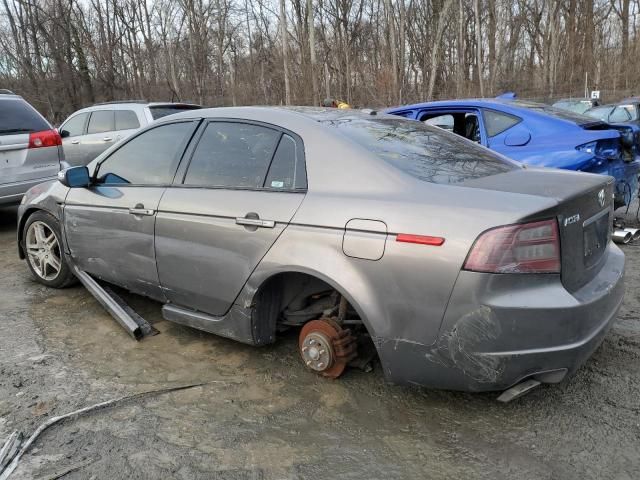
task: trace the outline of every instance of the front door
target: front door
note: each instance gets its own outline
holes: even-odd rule
[[[59,128],[59,132],[62,138],[62,142],[65,156],[65,161],[73,166],[85,165],[89,160],[84,150],[84,146],[82,142],[85,135],[87,122],[89,118],[89,113],[80,113],[70,118]]]
[[[260,124],[225,121],[212,121],[203,127],[202,134],[183,177],[167,190],[160,203],[156,224],[156,250],[159,279],[167,299],[176,304],[213,315],[223,316],[232,305],[251,273],[286,227],[303,200],[306,189],[306,176],[302,141],[293,134]]]
[[[124,287],[134,292],[162,300],[163,296],[159,287],[154,248],[154,229],[159,202],[168,185],[172,182],[181,156],[195,126],[195,122],[187,121],[158,126],[134,137],[108,156],[96,169],[94,185],[84,189],[72,189],[67,197],[64,212],[64,221],[67,243],[74,261],[80,268],[97,277]]]

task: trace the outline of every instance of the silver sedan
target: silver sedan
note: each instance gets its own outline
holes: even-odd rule
[[[27,194],[19,211],[19,250],[36,280],[52,287],[63,287],[73,282],[72,268],[162,302],[164,318],[253,345],[272,344],[282,330],[299,328],[299,354],[309,369],[335,378],[373,344],[387,378],[396,383],[475,391],[505,389],[525,381],[556,383],[574,371],[599,347],[623,300],[624,256],[611,241],[613,178],[565,171],[528,169],[451,133],[415,122],[370,111],[246,107],[199,110],[171,116],[111,148],[87,166],[67,169],[57,181],[35,187]]]

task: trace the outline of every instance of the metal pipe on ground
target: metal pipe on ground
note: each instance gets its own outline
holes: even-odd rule
[[[613,241],[620,244],[627,244],[632,240],[633,234],[625,230],[617,229],[613,231],[612,237]]]

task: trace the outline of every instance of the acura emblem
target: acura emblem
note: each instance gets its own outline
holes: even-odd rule
[[[601,207],[604,207],[605,203],[605,190],[603,189],[601,189],[598,194],[598,201]]]

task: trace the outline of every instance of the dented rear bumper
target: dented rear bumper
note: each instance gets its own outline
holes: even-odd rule
[[[396,383],[421,385],[438,388],[473,391],[503,390],[527,378],[533,377],[548,383],[559,381],[579,368],[598,347],[612,324],[622,303],[624,292],[624,254],[611,242],[605,253],[606,261],[591,281],[572,294],[563,287],[559,275],[487,274],[463,271],[457,279],[436,343],[425,345],[406,339],[377,339],[377,345],[387,378]]]

